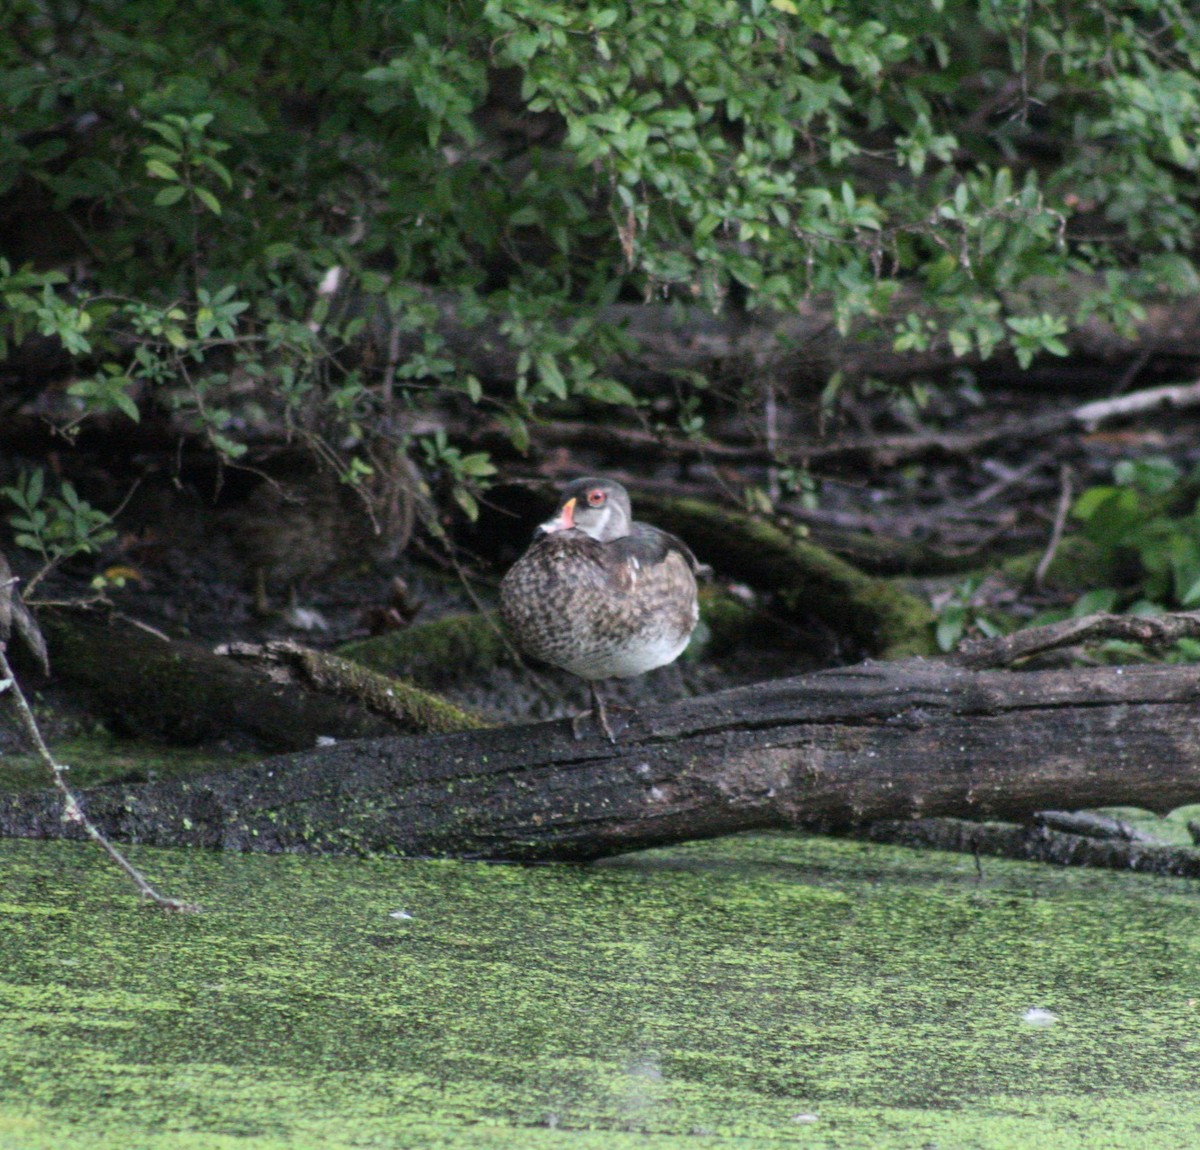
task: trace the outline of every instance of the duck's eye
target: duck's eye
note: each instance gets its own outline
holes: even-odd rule
[[[587,499],[589,506],[594,507],[600,507],[606,502],[606,493],[598,489],[594,489],[588,492]]]

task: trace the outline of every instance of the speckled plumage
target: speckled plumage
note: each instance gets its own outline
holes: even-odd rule
[[[564,489],[556,517],[543,524],[529,549],[507,574],[499,587],[501,616],[512,637],[527,654],[589,680],[632,677],[672,662],[684,650],[698,619],[695,558],[684,543],[664,531],[632,520],[628,496],[620,485],[610,480],[583,479]],[[593,689],[601,725],[608,731],[600,698]]]

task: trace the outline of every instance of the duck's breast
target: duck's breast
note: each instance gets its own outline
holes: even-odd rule
[[[563,532],[538,540],[501,582],[501,615],[513,638],[530,655],[589,679],[635,676],[675,660],[685,647],[698,618],[695,581],[689,561],[679,551],[669,550],[651,562],[636,553],[597,542],[579,532]]]

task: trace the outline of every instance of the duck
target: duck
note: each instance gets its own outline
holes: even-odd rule
[[[616,742],[599,685],[603,680],[635,677],[675,661],[687,646],[699,618],[696,576],[700,565],[687,545],[670,533],[633,519],[630,497],[622,484],[607,478],[584,477],[562,489],[555,514],[537,528],[532,542],[500,583],[500,615],[505,628],[523,653],[583,678],[589,685],[592,707],[576,716],[572,723],[575,738],[581,738],[581,722],[592,716],[610,741]]]

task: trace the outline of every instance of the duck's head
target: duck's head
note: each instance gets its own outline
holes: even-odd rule
[[[628,535],[631,529],[632,516],[629,495],[620,484],[608,479],[584,478],[572,483],[562,491],[556,515],[540,526],[539,531],[549,533],[577,529],[600,542],[607,542]]]

